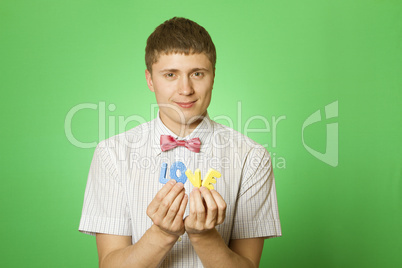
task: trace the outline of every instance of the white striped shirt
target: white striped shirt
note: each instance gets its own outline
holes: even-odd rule
[[[227,204],[226,217],[224,223],[216,227],[227,245],[231,239],[281,236],[281,229],[278,211],[275,184],[270,156],[266,149],[245,136],[227,127],[210,120],[208,115],[186,139],[199,137],[202,145],[200,153],[195,153],[181,146],[165,152],[160,150],[160,135],[170,135],[177,138],[158,118],[99,143],[95,151],[88,178],[79,230],[87,234],[103,233],[127,236],[131,236],[134,245],[153,223],[146,214],[146,209],[156,194],[163,186],[159,181],[161,164],[165,162],[168,166],[166,178],[169,179],[169,170],[174,161],[182,161],[193,173],[199,167],[202,179],[211,167],[223,174],[213,186],[221,195]],[[204,267],[193,248],[186,233],[175,245],[162,263],[160,267]],[[187,195],[191,192],[193,186],[188,179],[184,184]],[[188,203],[185,216],[190,212]]]

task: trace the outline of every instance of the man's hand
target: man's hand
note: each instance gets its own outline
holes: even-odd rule
[[[185,193],[184,185],[182,183],[178,183],[174,180],[170,180],[169,182],[165,184],[162,188],[156,195],[149,205],[147,209],[147,214],[151,219],[155,226],[159,227],[159,229],[169,236],[175,237],[176,239],[185,232],[183,218],[188,200],[188,197]]]
[[[152,220],[154,224],[145,233],[140,240],[131,245],[131,236],[124,236],[105,234],[97,234],[97,242],[100,267],[159,267],[162,262],[177,240],[185,231],[183,217],[188,200],[183,184],[175,181],[171,180],[158,192],[147,208],[147,214]]]
[[[195,187],[190,194],[190,214],[186,218],[184,222],[186,231],[189,235],[194,234],[200,234],[204,233],[213,229],[218,225],[223,223],[225,218],[226,210],[226,203],[222,197],[217,191],[213,190],[209,190],[205,187],[197,188]]]

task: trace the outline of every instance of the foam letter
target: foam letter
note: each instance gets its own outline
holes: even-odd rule
[[[184,184],[187,181],[187,177],[185,173],[186,169],[186,167],[183,162],[178,161],[173,163],[170,169],[170,177],[178,182],[180,182]],[[181,171],[180,172],[180,177],[177,176],[177,170]]]
[[[216,183],[216,178],[222,177],[221,176],[221,174],[217,171],[213,169],[209,169],[208,173],[207,173],[202,182],[202,186],[203,186],[209,189],[210,190],[214,189],[212,183]]]
[[[192,183],[194,187],[201,187],[201,173],[200,169],[196,169],[194,175],[190,169],[187,169],[187,171],[185,173],[190,182]]]
[[[162,163],[160,175],[159,180],[160,183],[165,184],[169,181],[168,180],[166,177],[167,165],[167,163]]]

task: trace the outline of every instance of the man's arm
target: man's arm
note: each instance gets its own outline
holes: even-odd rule
[[[239,239],[235,239],[231,240],[229,244],[229,248],[234,252],[241,256],[248,258],[254,265],[254,267],[259,267],[259,265],[263,249],[264,243],[264,238],[262,237],[256,237],[258,238]]]
[[[131,243],[131,236],[122,236],[106,234],[97,234],[96,238],[99,260],[99,267],[103,268],[110,267],[158,267],[175,243],[177,238],[165,236],[158,228],[156,225],[152,225],[138,242],[133,245]]]
[[[260,260],[264,242],[264,238],[255,238],[231,240],[229,247],[227,246],[222,238],[215,228],[201,235],[193,235],[190,239],[192,244],[203,264],[205,268],[214,267],[219,267],[223,268],[228,267],[232,268],[235,267],[243,268],[248,267],[252,268],[259,267]]]
[[[190,214],[185,220],[185,227],[193,247],[205,267],[258,267],[263,247],[264,239],[260,238],[243,239],[231,240],[228,248],[223,239],[215,227],[223,222],[225,217],[226,204],[222,197],[214,190],[210,191],[204,187],[199,188],[194,188],[190,196]],[[205,200],[202,200],[201,194]]]
[[[106,234],[97,234],[96,237],[99,259],[99,267],[103,268],[110,267],[117,267],[121,268],[128,267],[158,267],[168,253],[174,245],[180,235],[184,234],[184,228],[183,217],[187,203],[187,197],[184,192],[184,188],[182,183],[177,183],[172,179],[159,191],[148,207],[147,214],[152,220],[154,224],[148,229],[138,242],[131,246],[131,237]]]

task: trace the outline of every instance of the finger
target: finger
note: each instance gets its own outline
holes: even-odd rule
[[[196,215],[196,228],[198,228],[202,229],[204,226],[206,214],[205,205],[204,207],[203,201],[201,195],[201,193],[199,189],[195,187],[192,192],[194,200],[194,207]]]
[[[147,215],[151,217],[151,216],[155,214],[159,207],[162,201],[165,197],[171,190],[174,186],[175,186],[176,182],[175,180],[170,180],[160,189],[151,202],[148,206],[147,211]]]
[[[217,222],[217,218],[218,210],[217,205],[211,192],[205,187],[201,187],[200,189],[201,193],[204,198],[206,206],[206,215],[205,226],[208,230],[214,228]]]
[[[182,225],[184,220],[183,218],[188,201],[188,195],[186,194],[184,194],[184,196],[181,202],[179,210],[176,215],[175,219],[174,220],[174,224],[178,225],[180,224]]]
[[[167,224],[171,224],[175,219],[180,209],[183,198],[185,194],[184,188],[175,199],[169,208],[165,217],[163,221]]]
[[[220,194],[215,190],[212,190],[210,191],[212,195],[213,196],[217,206],[218,212],[217,220],[216,225],[222,224],[223,223],[225,219],[226,213],[227,204],[226,203]]]
[[[185,191],[184,186],[182,183],[176,183],[174,186],[166,196],[165,196],[160,204],[158,209],[156,213],[157,216],[163,218],[166,216],[171,206],[178,195]]]
[[[194,193],[193,195],[194,190],[194,188],[190,194],[189,199],[189,200],[190,209],[189,218],[192,222],[196,221],[196,213],[195,206]]]

